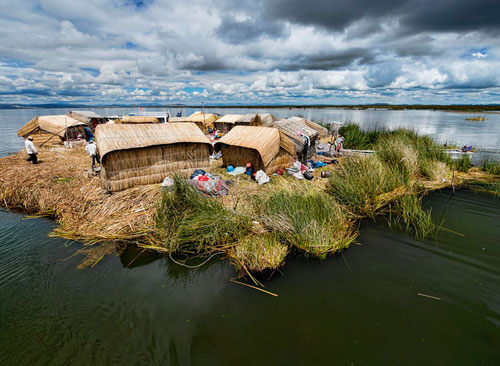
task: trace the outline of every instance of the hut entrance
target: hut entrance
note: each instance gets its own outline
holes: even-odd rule
[[[252,165],[255,172],[264,168],[262,160],[260,154],[257,150],[253,149],[236,146],[228,145],[223,147],[223,161],[225,168],[229,165],[238,166],[245,166],[249,161]]]

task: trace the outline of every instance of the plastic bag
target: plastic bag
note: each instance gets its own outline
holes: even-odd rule
[[[267,183],[271,180],[263,170],[260,170],[256,172],[255,179],[258,183],[260,185]]]

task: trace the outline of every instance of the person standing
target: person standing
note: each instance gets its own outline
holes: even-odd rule
[[[166,123],[168,123],[170,118],[170,112],[168,108],[166,111]]]
[[[35,146],[33,142],[33,137],[29,135],[25,141],[25,147],[26,151],[29,156],[30,157],[26,160],[29,162],[31,161],[34,165],[38,163],[37,153],[38,154],[37,148]]]
[[[97,154],[97,147],[94,141],[95,140],[90,140],[88,144],[86,145],[85,149],[89,154],[91,158],[91,166],[93,170],[95,166],[96,161],[99,165],[100,163],[100,159],[98,155]]]

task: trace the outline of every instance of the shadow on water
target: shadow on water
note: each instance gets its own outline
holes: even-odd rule
[[[48,219],[23,220],[22,216],[0,211],[0,365],[119,364],[206,365],[253,364],[498,364],[500,360],[500,253],[499,236],[500,202],[486,195],[463,190],[449,202],[450,191],[434,192],[425,198],[437,221],[444,210],[445,227],[452,231],[441,231],[436,241],[418,242],[397,232],[389,232],[384,222],[363,224],[359,242],[339,256],[319,262],[303,258],[288,259],[282,273],[263,283],[267,290],[277,293],[280,297],[273,297],[229,282],[235,273],[227,263],[216,258],[196,270],[190,270],[151,253],[128,249],[118,256],[108,256],[92,269],[76,270],[77,258],[61,261],[75,251],[65,247],[63,240],[46,237],[54,226]]]

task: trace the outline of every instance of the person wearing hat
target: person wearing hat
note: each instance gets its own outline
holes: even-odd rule
[[[90,140],[86,146],[85,149],[89,154],[91,158],[91,166],[93,170],[95,166],[96,161],[99,165],[100,163],[100,159],[98,155],[97,154],[97,147],[93,139],[90,139]]]
[[[38,152],[33,142],[33,137],[29,135],[25,141],[25,147],[26,151],[29,156],[30,157],[26,160],[29,162],[31,161],[33,164],[37,164],[38,162],[37,154]]]

